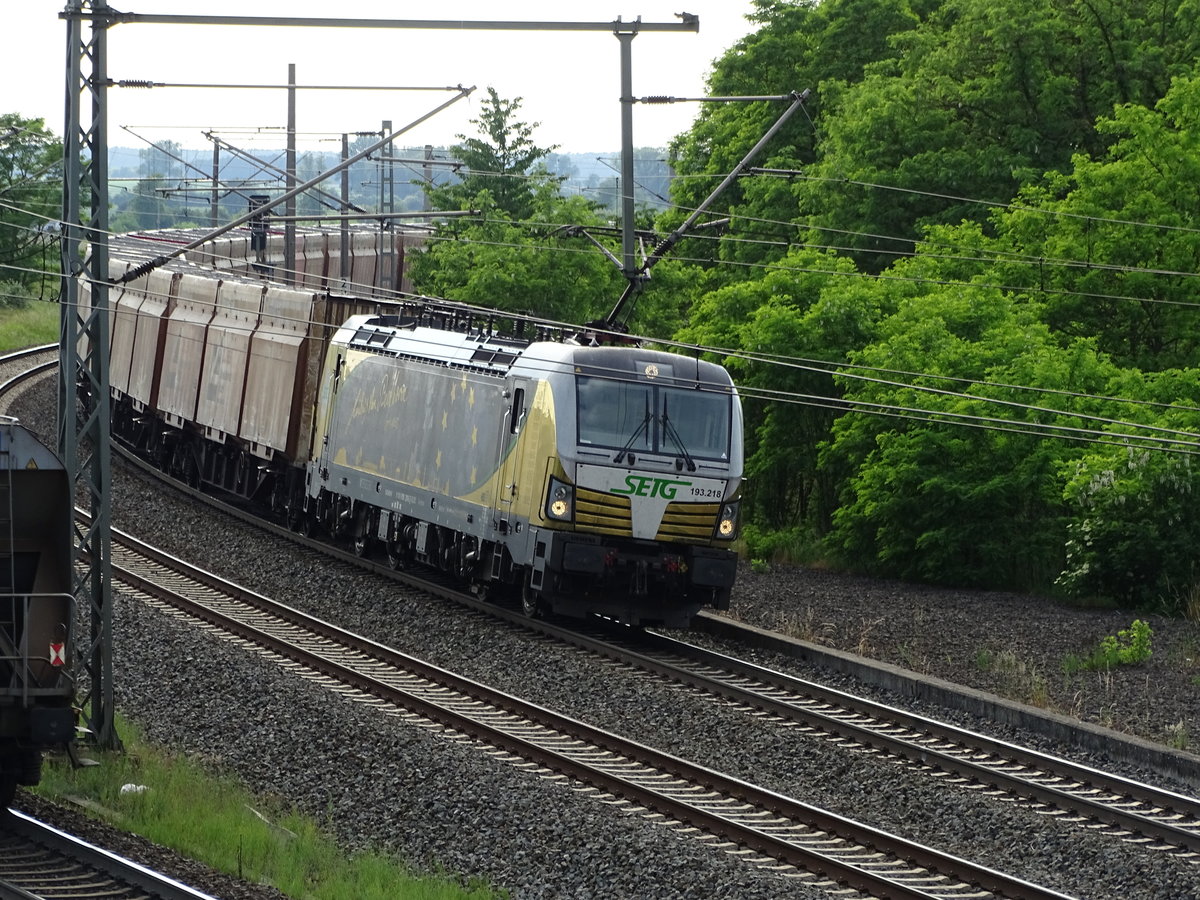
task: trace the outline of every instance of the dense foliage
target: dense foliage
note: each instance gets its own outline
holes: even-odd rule
[[[559,180],[542,165],[554,149],[539,147],[532,138],[535,125],[519,121],[520,99],[506,100],[490,87],[479,118],[471,120],[477,127],[478,137],[462,136],[452,152],[465,166],[458,179],[448,184],[425,187],[433,210],[470,211],[470,216],[444,220],[430,239],[427,252],[414,259],[410,272],[415,285],[424,293],[562,323],[582,323],[602,316],[620,292],[619,270],[580,232],[587,226],[604,226],[596,205],[579,196],[563,197],[557,189]]]
[[[874,574],[955,584],[1045,590],[1181,610],[1200,584],[1192,550],[1200,537],[1195,453],[1200,447],[1200,315],[1200,20],[1196,0],[1075,2],[820,0],[757,0],[758,29],[718,60],[709,81],[713,94],[770,94],[812,88],[807,118],[790,122],[756,164],[774,170],[747,177],[713,211],[731,219],[720,241],[691,241],[686,250],[703,290],[689,302],[678,337],[721,349],[746,398],[750,483],[746,493],[755,531],[801,532],[821,554]],[[708,107],[675,146],[680,175],[673,197],[682,208],[696,206],[713,174],[729,170],[779,113],[778,103]]]
[[[61,174],[62,144],[45,126],[42,119],[27,119],[15,114],[0,114],[0,281],[9,285],[0,294],[0,304],[19,304],[25,290],[41,286],[44,272],[58,269],[57,245],[51,246],[55,223],[61,217]]]

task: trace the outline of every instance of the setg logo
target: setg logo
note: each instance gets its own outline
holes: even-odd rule
[[[678,488],[690,486],[693,482],[674,480],[649,476],[627,475],[624,480],[625,488],[612,488],[612,493],[630,496],[660,498],[671,500],[676,497]]]

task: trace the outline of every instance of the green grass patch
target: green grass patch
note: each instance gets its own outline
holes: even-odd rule
[[[23,348],[58,342],[60,333],[60,305],[55,302],[31,300],[22,305],[0,307],[0,351],[4,353]]]
[[[382,853],[361,853],[348,856],[315,823],[279,801],[254,797],[233,780],[213,776],[194,762],[147,743],[129,722],[117,723],[126,750],[121,753],[87,753],[101,764],[74,769],[64,757],[49,760],[36,793],[58,803],[80,805],[91,815],[251,883],[270,884],[296,900],[418,900],[478,900],[507,896],[475,881],[465,887],[448,877],[418,875],[401,861]],[[140,787],[122,792],[126,784]]]

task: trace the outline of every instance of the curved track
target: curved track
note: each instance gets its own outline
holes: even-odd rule
[[[1045,815],[1069,815],[1084,828],[1103,826],[1112,837],[1142,844],[1151,850],[1168,850],[1200,865],[1200,799],[1168,791],[838,691],[657,634],[617,628],[582,630],[529,619],[517,611],[479,600],[439,581],[426,579],[413,572],[396,573],[363,557],[264,523],[254,515],[235,510],[205,494],[195,493],[196,497],[284,536],[387,576],[396,578],[503,620],[516,627],[529,628],[611,660],[665,678],[826,735],[846,745],[897,757],[935,777],[953,776],[970,789],[990,789],[996,794],[1030,801]]]
[[[436,579],[430,580],[414,572],[392,572],[389,567],[267,522],[198,491],[193,496],[288,539],[468,606],[520,628],[532,628],[553,639],[567,642],[614,662],[681,683],[718,698],[828,736],[850,748],[890,755],[933,777],[953,777],[967,789],[986,789],[1001,799],[1023,799],[1044,815],[1064,816],[1086,830],[1100,827],[1111,837],[1144,846],[1149,851],[1167,851],[1200,865],[1200,800],[1145,784],[834,690],[657,634],[620,628],[576,629],[528,618],[520,612],[480,600]],[[152,467],[137,461],[147,472],[159,475]]]
[[[27,348],[0,356],[0,415],[6,415],[10,405],[29,382],[51,369],[56,369],[58,362],[58,344],[52,344]]]

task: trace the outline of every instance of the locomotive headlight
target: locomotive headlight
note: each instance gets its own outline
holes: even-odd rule
[[[550,480],[545,510],[547,518],[558,521],[569,521],[573,520],[574,504],[574,494],[573,487],[560,481],[552,476]]]
[[[737,534],[737,524],[739,503],[731,503],[723,505],[717,525],[715,537],[720,540],[733,540]]]

